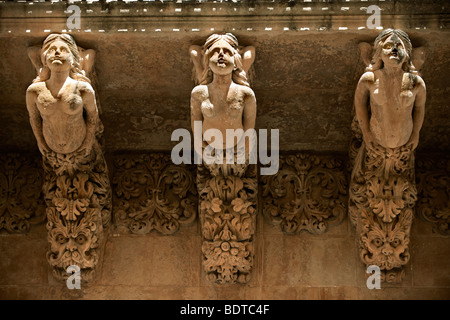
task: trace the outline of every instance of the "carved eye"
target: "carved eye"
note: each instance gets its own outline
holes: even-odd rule
[[[87,237],[86,236],[81,234],[82,235],[78,235],[75,239],[76,242],[81,245],[85,243],[87,241]]]
[[[401,243],[400,239],[394,239],[390,244],[391,246],[395,248],[401,244]]]
[[[65,244],[67,242],[67,238],[63,235],[62,234],[58,234],[56,237],[56,242],[60,244]]]
[[[372,243],[377,247],[379,247],[383,245],[383,241],[378,238],[376,238],[372,240]]]

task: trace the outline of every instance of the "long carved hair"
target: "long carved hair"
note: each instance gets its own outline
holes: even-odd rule
[[[213,74],[209,67],[210,51],[211,46],[215,43],[222,39],[232,46],[233,50],[233,54],[235,63],[235,69],[232,74],[232,80],[236,83],[242,85],[249,86],[249,84],[246,73],[243,69],[242,57],[239,51],[239,46],[237,38],[233,34],[229,33],[223,34],[213,34],[207,38],[206,42],[203,46],[203,57],[202,61],[203,67],[203,72],[201,76],[200,84],[207,84],[211,82],[213,78]]]
[[[417,74],[416,68],[414,66],[411,59],[412,53],[412,46],[411,42],[407,33],[401,30],[397,29],[388,28],[380,32],[380,33],[375,40],[374,45],[375,52],[372,59],[371,63],[366,69],[366,71],[375,71],[383,68],[384,64],[381,57],[382,48],[385,41],[388,38],[392,35],[395,35],[399,37],[405,46],[407,56],[401,68],[405,71],[413,74]]]
[[[70,71],[69,76],[73,79],[90,83],[92,82],[86,77],[85,73],[81,68],[81,57],[77,46],[72,36],[68,34],[54,34],[50,34],[44,41],[41,52],[41,60],[43,67],[40,71],[38,75],[34,80],[33,83],[47,81],[50,77],[50,69],[46,65],[46,61],[45,57],[50,46],[54,41],[58,40],[62,40],[67,44],[72,55],[72,66]]]

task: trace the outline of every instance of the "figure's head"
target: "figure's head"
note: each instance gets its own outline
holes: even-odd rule
[[[239,52],[239,46],[236,37],[230,33],[224,34],[213,34],[207,39],[203,47],[203,60],[202,62],[204,69],[202,76],[201,84],[206,84],[212,81],[213,77],[213,74],[227,74],[232,73],[232,77],[233,81],[239,84],[249,86],[246,74],[243,69],[242,58]]]
[[[380,69],[386,66],[395,67],[401,66],[404,71],[414,73],[416,72],[411,60],[412,49],[412,45],[408,35],[404,31],[395,29],[384,29],[377,37],[374,44],[375,53],[374,53],[371,64],[368,68],[368,70],[373,71]]]
[[[41,60],[43,67],[34,82],[44,81],[51,77],[50,76],[52,71],[56,71],[69,70],[69,76],[74,79],[83,81],[90,82],[88,78],[84,74],[83,70],[81,68],[81,57],[79,53],[78,48],[72,36],[68,34],[50,34],[44,41],[41,51]]]

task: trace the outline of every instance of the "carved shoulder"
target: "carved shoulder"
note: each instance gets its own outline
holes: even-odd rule
[[[416,88],[420,88],[425,90],[426,88],[426,86],[424,80],[418,75],[414,75],[414,87]]]
[[[360,82],[364,82],[368,84],[373,84],[375,81],[375,76],[374,72],[370,71],[368,71],[363,74],[360,79]]]
[[[95,92],[92,86],[88,82],[82,81],[78,81],[78,85],[79,89],[82,94],[85,93],[91,95],[89,94],[95,95]]]
[[[43,82],[39,82],[35,83],[33,83],[27,88],[27,92],[26,90],[27,95],[37,95],[42,90],[42,86]]]
[[[208,96],[208,90],[206,85],[199,85],[195,87],[194,87],[191,93],[191,98],[197,100],[205,100]]]

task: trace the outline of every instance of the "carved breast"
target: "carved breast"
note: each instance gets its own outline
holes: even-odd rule
[[[215,115],[214,105],[210,102],[209,98],[201,103],[201,111],[204,117],[211,118],[213,118],[216,114]]]
[[[227,109],[227,113],[230,117],[235,118],[240,117],[242,113],[243,107],[243,101],[240,99],[236,100],[232,100],[229,104],[229,108]]]
[[[83,101],[80,95],[81,94],[71,93],[63,96],[64,106],[65,104],[64,112],[68,114],[75,114],[79,112],[83,107]]]

